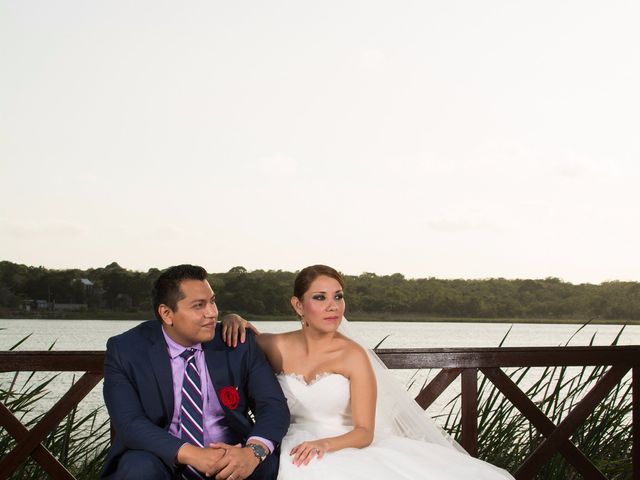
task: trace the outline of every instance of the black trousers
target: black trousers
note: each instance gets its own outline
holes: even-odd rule
[[[168,468],[159,457],[149,452],[138,450],[129,450],[122,455],[118,462],[118,468],[112,478],[115,480],[172,480],[179,479],[183,467],[179,467],[172,469]],[[269,455],[256,469],[251,476],[247,477],[247,480],[276,480],[278,471],[279,449]]]

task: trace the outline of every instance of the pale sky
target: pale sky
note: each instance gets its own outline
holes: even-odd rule
[[[327,263],[348,274],[400,272],[409,277],[472,278],[541,278],[552,276],[576,283],[640,279],[640,2],[600,0],[316,1],[48,1],[0,0],[0,259],[57,269],[99,267],[114,261],[136,271],[189,261],[216,273],[233,267],[296,270],[313,263]]]

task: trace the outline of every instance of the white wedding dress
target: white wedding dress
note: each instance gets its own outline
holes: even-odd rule
[[[350,405],[350,381],[338,373],[326,373],[307,384],[302,376],[282,373],[277,376],[286,397],[291,414],[291,423],[287,434],[282,442],[278,480],[349,480],[370,479],[497,480],[514,479],[506,471],[462,453],[446,441],[439,444],[406,438],[378,428],[371,446],[362,449],[350,448],[328,453],[321,459],[314,458],[308,465],[298,467],[292,463],[292,458],[289,453],[293,447],[304,441],[339,435],[352,430],[352,419]]]

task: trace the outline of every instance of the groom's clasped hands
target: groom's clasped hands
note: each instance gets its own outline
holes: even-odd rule
[[[177,459],[181,463],[191,465],[204,474],[217,480],[243,480],[252,474],[259,462],[257,458],[248,448],[242,448],[241,444],[233,445],[220,442],[210,444],[208,447],[202,448],[186,444],[179,450]]]

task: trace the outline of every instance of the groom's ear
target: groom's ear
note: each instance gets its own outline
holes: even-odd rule
[[[162,323],[167,325],[168,326],[172,326],[173,324],[173,312],[170,307],[164,304],[160,304],[158,307],[158,312],[162,321]]]
[[[296,296],[292,296],[290,301],[293,308],[297,315],[300,317],[302,316],[302,303]]]

